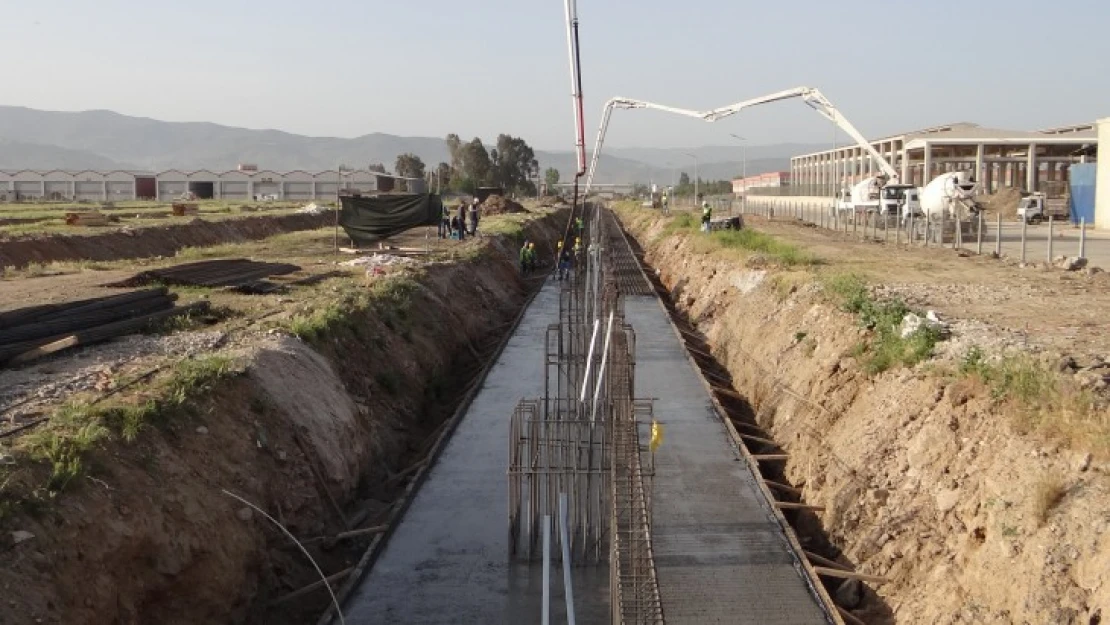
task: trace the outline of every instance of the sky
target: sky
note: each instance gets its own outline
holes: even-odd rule
[[[100,109],[171,121],[206,121],[251,128],[273,128],[306,135],[351,137],[376,132],[408,136],[443,136],[451,132],[492,142],[500,132],[520,136],[539,149],[571,150],[574,134],[562,0],[334,0],[330,2],[254,1],[14,0],[0,21],[0,50],[6,60],[0,104],[66,111]],[[588,145],[593,142],[604,101],[616,95],[702,110],[800,85],[819,88],[863,134],[873,138],[960,120],[1014,130],[1088,122],[1110,115],[1110,3],[1103,0],[858,0],[777,2],[738,0],[578,0]],[[653,111],[617,111],[606,144],[621,147],[690,147],[731,143],[730,132],[744,136],[750,144],[845,142],[829,124],[797,100],[756,107],[715,125]]]

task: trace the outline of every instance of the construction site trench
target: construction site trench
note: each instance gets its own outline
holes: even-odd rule
[[[544,259],[565,225],[567,211],[551,210],[515,217],[504,233],[492,233],[431,261],[347,273],[309,287],[317,298],[306,304],[289,296],[265,295],[285,305],[248,322],[252,330],[213,342],[186,372],[173,366],[143,380],[133,379],[102,403],[70,401],[46,423],[6,439],[0,503],[0,525],[5,531],[0,579],[5,595],[1,623],[247,623],[286,624],[314,622],[331,603],[317,572],[275,521],[304,545],[334,588],[357,575],[360,559],[400,516],[440,440],[450,434],[458,407],[466,402],[543,279],[521,277],[516,260],[522,238],[534,240]],[[59,482],[59,461],[80,463],[65,484]],[[128,416],[141,415],[149,421],[128,431]],[[59,446],[54,455],[41,451],[47,435]],[[76,442],[95,435],[95,444],[78,448]],[[64,368],[64,359],[37,366]],[[161,397],[167,388],[181,397]]]
[[[1053,623],[1098,624],[1110,609],[1110,493],[1105,395],[1080,393],[1071,384],[1085,374],[1057,364],[1058,353],[1022,342],[1016,351],[1001,324],[979,319],[948,319],[952,335],[910,360],[911,347],[891,358],[878,328],[860,318],[906,292],[894,271],[885,284],[851,287],[859,301],[845,304],[840,293],[855,267],[844,260],[854,252],[833,237],[790,224],[769,224],[746,215],[746,233],[702,234],[689,214],[670,215],[624,203],[615,210],[639,258],[725,414],[759,462],[762,477],[780,503],[806,554],[847,623]],[[1036,406],[1019,401],[997,372],[1018,367],[1028,376],[1045,376]],[[953,254],[928,262],[955,263],[953,273],[1013,271],[1004,267],[981,268]],[[1063,362],[1084,361],[1092,357],[1076,350]],[[920,258],[909,257],[901,264],[924,267]],[[1068,427],[1048,422],[1071,415]],[[900,259],[901,251],[887,250],[884,257]]]

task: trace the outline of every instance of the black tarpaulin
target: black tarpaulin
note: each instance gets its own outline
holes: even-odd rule
[[[357,247],[361,247],[412,228],[422,226],[430,226],[439,224],[442,211],[442,200],[437,194],[405,194],[403,195],[382,195],[367,197],[341,196],[342,209],[339,218],[340,224]]]

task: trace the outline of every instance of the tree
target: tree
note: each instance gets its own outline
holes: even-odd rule
[[[556,168],[550,167],[544,171],[544,179],[549,189],[549,193],[551,192],[552,188],[556,186],[560,180],[560,173]]]
[[[398,156],[396,160],[395,167],[396,175],[405,178],[425,178],[425,165],[421,159],[416,155],[411,153],[406,153]]]
[[[689,176],[686,172],[681,172],[678,185],[681,186],[687,186],[691,185],[691,180]]]
[[[498,136],[496,149],[492,153],[492,176],[493,182],[504,189],[530,195],[535,194],[536,190],[533,177],[538,174],[538,163],[535,157],[534,151],[523,139],[504,134]]]
[[[461,165],[462,177],[470,180],[475,187],[487,184],[491,181],[492,164],[490,156],[480,138],[475,137],[472,141],[461,148]]]
[[[458,171],[462,169],[462,145],[460,137],[456,134],[452,133],[447,135],[445,140],[449,152],[450,160],[450,166],[453,170]]]
[[[372,172],[387,173],[387,171],[383,164],[379,163],[374,164],[370,164],[367,169]]]
[[[440,162],[432,174],[433,177],[432,184],[437,185],[441,188],[445,188],[449,187],[453,171],[450,165],[445,162]]]

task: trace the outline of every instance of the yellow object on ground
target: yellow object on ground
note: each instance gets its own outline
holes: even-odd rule
[[[663,439],[663,430],[661,425],[656,421],[652,421],[651,430],[650,450],[654,453],[662,443]]]

